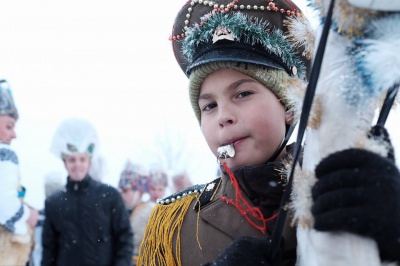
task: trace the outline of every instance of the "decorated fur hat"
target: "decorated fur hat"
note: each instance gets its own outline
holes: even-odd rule
[[[148,192],[149,175],[148,174],[144,167],[138,164],[135,164],[129,161],[128,161],[120,175],[119,185],[118,185],[120,189],[129,188],[133,190],[138,190],[144,192]]]
[[[6,80],[2,79],[0,79],[0,115],[8,115],[12,117],[17,121],[19,117],[17,109],[13,100],[12,93],[10,89],[9,85]]]
[[[86,153],[91,156],[94,154],[95,146],[98,150],[98,142],[99,142],[97,133],[95,129],[91,123],[85,119],[77,118],[70,118],[65,120],[60,124],[55,133],[52,142],[50,150],[57,156],[63,158],[66,156],[71,155],[78,153]]]
[[[165,187],[168,186],[168,176],[165,171],[159,170],[152,170],[150,173],[150,184],[153,185],[161,185]]]
[[[237,70],[257,80],[269,88],[288,106],[285,84],[291,78],[306,80],[312,57],[314,37],[312,28],[298,7],[291,0],[218,0],[214,1],[200,0],[191,0],[186,3],[179,12],[174,23],[171,39],[175,56],[181,68],[190,79],[189,92],[192,106],[199,121],[200,119],[200,112],[197,101],[201,84],[205,77],[212,72],[221,68],[229,68]]]

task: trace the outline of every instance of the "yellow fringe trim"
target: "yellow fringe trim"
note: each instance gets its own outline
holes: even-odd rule
[[[200,212],[202,205],[201,207],[201,203],[197,198],[198,207],[199,205],[199,210],[197,214],[196,227],[196,238],[198,245],[199,249],[202,250],[202,248],[199,237],[199,226]]]
[[[197,193],[185,197],[174,203],[167,205],[158,204],[154,207],[145,231],[145,234],[139,249],[139,256],[137,265],[153,266],[181,266],[180,245],[180,234],[185,216],[193,199],[197,198],[198,194]],[[176,236],[176,246],[173,247],[173,240],[175,234]],[[175,248],[176,259],[174,257],[173,248]]]

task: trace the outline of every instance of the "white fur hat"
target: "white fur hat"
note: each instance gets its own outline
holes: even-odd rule
[[[78,153],[86,153],[92,156],[96,146],[96,150],[98,150],[98,136],[96,131],[92,124],[87,120],[79,118],[70,118],[65,120],[60,124],[55,133],[52,142],[50,150],[54,154],[58,157],[64,158],[64,156],[72,155]]]

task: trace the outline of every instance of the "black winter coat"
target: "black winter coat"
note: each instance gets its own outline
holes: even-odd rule
[[[133,251],[132,234],[128,215],[119,192],[113,187],[98,182],[87,176],[84,180],[77,182],[71,181],[69,178],[65,189],[50,196],[45,202],[45,213],[46,217],[44,225],[42,238],[43,244],[43,251],[42,266],[55,265],[59,266],[108,265],[116,265],[120,266],[131,265]]]

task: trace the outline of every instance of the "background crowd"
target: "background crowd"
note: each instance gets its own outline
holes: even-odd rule
[[[45,208],[38,211],[23,199],[27,191],[20,179],[18,165],[18,156],[9,145],[17,136],[15,126],[19,118],[18,110],[14,102],[12,91],[6,80],[0,80],[0,172],[3,177],[0,210],[1,210],[0,239],[1,250],[0,265],[71,265],[88,264],[123,265],[136,264],[139,246],[152,210],[157,200],[165,196],[168,186],[172,192],[183,189],[191,184],[189,176],[185,173],[178,173],[171,178],[164,169],[156,168],[148,169],[139,163],[128,160],[119,177],[118,189],[102,183],[98,164],[92,163],[99,141],[97,131],[88,120],[80,118],[70,118],[60,122],[51,142],[50,149],[64,164],[68,176],[64,176],[58,172],[50,172],[44,177]]]

